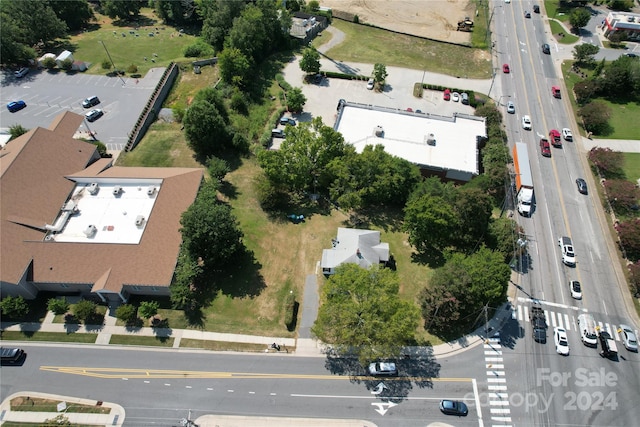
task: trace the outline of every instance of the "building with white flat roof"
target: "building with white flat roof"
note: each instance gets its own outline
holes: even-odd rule
[[[386,152],[409,161],[419,166],[424,175],[436,175],[448,180],[467,182],[479,173],[479,141],[486,138],[485,118],[460,114],[449,117],[353,103],[347,102],[339,111],[334,129],[340,132],[348,143],[353,144],[358,152],[362,152],[367,145],[383,145]]]

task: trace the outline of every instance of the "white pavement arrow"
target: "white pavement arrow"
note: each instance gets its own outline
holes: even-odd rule
[[[372,392],[371,390],[371,394],[376,395],[377,395],[381,394],[384,389],[388,389],[388,387],[382,382],[380,382]]]
[[[375,403],[371,403],[371,405],[379,407],[378,408],[374,410],[380,414],[380,415],[384,416],[389,409],[395,406],[397,406],[398,405],[392,402],[382,403],[373,402]]]

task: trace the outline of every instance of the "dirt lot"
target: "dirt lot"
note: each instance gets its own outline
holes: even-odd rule
[[[468,16],[474,19],[476,10],[475,5],[466,0],[320,0],[321,6],[332,8],[335,17],[336,12],[344,12],[354,15],[358,15],[360,21],[372,24],[387,29],[429,38],[457,43],[470,43],[470,33],[456,31],[458,21]]]

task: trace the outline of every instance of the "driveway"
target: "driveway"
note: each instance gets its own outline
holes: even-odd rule
[[[126,143],[128,135],[152,93],[164,70],[163,68],[156,68],[149,71],[145,77],[140,79],[101,76],[78,73],[69,74],[62,72],[51,73],[45,70],[32,70],[24,78],[16,79],[11,72],[3,72],[2,77],[0,101],[5,104],[11,101],[20,99],[26,102],[27,108],[12,114],[4,106],[0,112],[0,126],[6,128],[18,123],[28,129],[39,127],[48,127],[55,116],[66,110],[80,114],[84,114],[90,110],[82,108],[81,101],[92,95],[99,96],[101,103],[93,108],[101,108],[106,114],[91,124],[85,121],[79,130],[80,133],[91,131],[96,133],[98,139],[107,145],[108,149],[114,151],[122,149]]]

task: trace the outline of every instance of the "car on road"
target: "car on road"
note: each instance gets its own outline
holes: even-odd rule
[[[445,101],[449,101],[451,98],[451,93],[450,89],[445,89],[443,93],[443,98]]]
[[[373,90],[374,88],[375,82],[373,78],[370,78],[367,83],[367,89],[369,90]]]
[[[503,73],[508,74],[510,73],[510,69],[509,65],[505,63],[504,65],[503,63]]]
[[[551,131],[550,129],[549,136],[552,144],[556,147],[561,148],[562,147],[561,136],[560,132],[556,129],[552,129]]]
[[[585,180],[581,178],[577,178],[576,180],[576,184],[579,192],[582,194],[588,194],[588,192],[587,185]]]
[[[563,236],[558,239],[558,243],[561,247],[562,255],[562,261],[565,265],[573,267],[576,265],[575,253],[573,247],[571,237]]]
[[[19,348],[15,348],[1,347],[0,350],[0,354],[1,364],[4,365],[20,364],[21,360],[26,356],[24,350]]]
[[[460,94],[456,92],[453,92],[451,98],[452,101],[454,102],[458,102],[460,99]]]
[[[582,294],[580,281],[573,280],[569,283],[570,285],[570,289],[572,298],[577,299],[582,299]]]
[[[551,157],[551,155],[550,144],[548,140],[544,138],[543,137],[540,141],[540,148],[542,156],[547,157]]]
[[[337,111],[341,111],[339,110],[346,104],[346,100],[344,99],[339,99],[337,106]]]
[[[23,100],[19,100],[17,101],[13,101],[8,103],[7,105],[7,109],[11,112],[16,112],[21,110],[27,106],[25,102]]]
[[[533,6],[533,12],[536,13],[540,13],[540,9],[539,5],[535,4]]]
[[[103,110],[99,109],[94,109],[85,114],[86,120],[90,122],[94,122],[95,121],[104,115],[104,114]]]
[[[288,125],[295,126],[296,126],[296,122],[293,118],[287,117],[281,117],[279,121],[280,124],[284,126]]]
[[[524,115],[522,118],[522,126],[524,130],[531,130],[532,128],[531,120],[529,116],[528,115]]]
[[[21,78],[25,76],[25,75],[29,73],[29,68],[23,67],[13,73],[16,78]]]
[[[468,409],[465,403],[460,401],[456,401],[445,399],[446,400],[441,400],[439,405],[441,412],[447,415],[466,416],[468,415]]]
[[[375,376],[398,376],[398,371],[395,363],[391,362],[382,362],[378,362],[370,363],[368,367],[368,371],[370,375]]]
[[[507,106],[507,112],[511,114],[514,114],[515,112],[515,106],[513,102],[512,101],[508,101]]]
[[[413,109],[410,107],[409,107],[405,110],[408,112],[413,112]]]
[[[100,104],[100,101],[98,97],[96,96],[91,96],[82,101],[82,106],[85,108],[89,108],[94,106]]]
[[[551,90],[552,94],[553,97],[559,99],[561,98],[561,92],[559,87],[557,86],[552,86]]]
[[[634,53],[626,53],[625,56],[629,57],[634,58],[638,57],[638,55]]]
[[[524,17],[527,18],[531,18],[531,13],[528,11],[524,11]]]
[[[567,141],[572,141],[573,139],[572,133],[570,129],[566,128],[563,128],[562,131],[563,138]]]
[[[620,324],[619,329],[623,343],[626,349],[634,352],[638,352],[638,345],[637,338],[632,328],[624,324]]]
[[[542,52],[546,54],[550,54],[550,48],[549,44],[546,44],[546,43],[542,45]]]
[[[560,327],[554,327],[554,340],[557,353],[563,355],[569,355],[569,347],[566,330]]]

